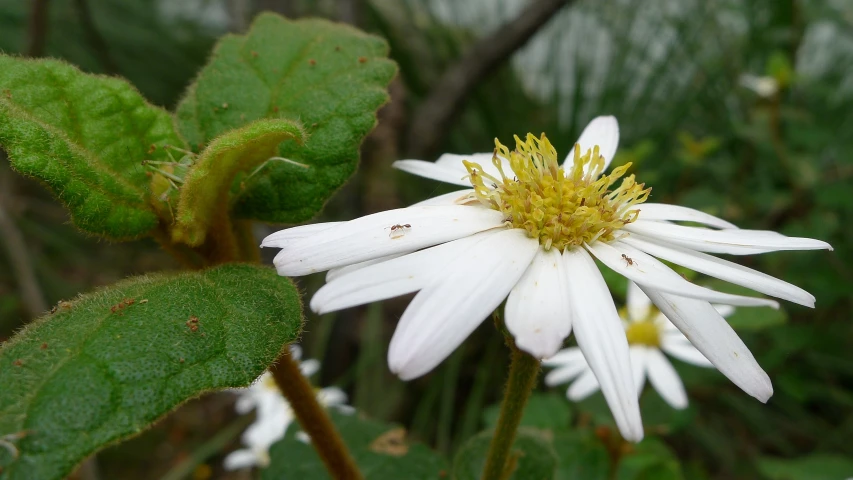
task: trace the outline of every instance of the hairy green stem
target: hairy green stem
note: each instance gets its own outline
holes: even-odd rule
[[[342,480],[359,480],[363,478],[348,450],[325,409],[318,403],[314,389],[300,371],[298,362],[292,358],[291,353],[287,349],[279,357],[271,369],[272,374],[278,386],[291,405],[302,428],[310,437],[313,445],[326,467],[332,478]]]
[[[506,341],[511,350],[511,364],[503,400],[497,425],[488,451],[485,468],[483,475],[483,480],[501,480],[509,477],[511,469],[515,462],[510,461],[510,450],[515,438],[517,430],[523,414],[524,408],[532,391],[535,386],[540,368],[540,362],[529,354],[518,349],[510,337]]]

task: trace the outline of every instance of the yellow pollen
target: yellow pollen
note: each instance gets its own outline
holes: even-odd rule
[[[525,229],[531,238],[536,238],[546,250],[554,247],[560,250],[598,240],[609,241],[614,238],[613,233],[636,219],[640,210],[630,208],[646,201],[651,190],[636,182],[633,174],[625,178],[617,188],[610,189],[628,170],[630,163],[616,168],[608,175],[602,175],[605,161],[596,145],[581,156],[582,146],[577,145],[571,165],[567,161],[565,168],[559,165],[555,149],[543,133],[540,139],[529,133],[524,141],[515,135],[516,149],[511,151],[497,140],[492,161],[499,171],[500,179],[483,171],[482,165],[468,161],[463,161],[477,197],[484,205],[502,212],[511,227]],[[501,158],[508,159],[511,172],[505,172]]]
[[[626,335],[629,345],[644,345],[652,347],[660,347],[660,331],[658,326],[654,322],[647,320],[629,323],[626,331]]]

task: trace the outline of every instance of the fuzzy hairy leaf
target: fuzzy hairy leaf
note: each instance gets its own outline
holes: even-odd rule
[[[333,410],[329,412],[342,437],[347,444],[361,472],[366,480],[404,479],[419,480],[429,480],[442,478],[442,471],[446,476],[447,464],[443,458],[422,444],[409,444],[404,440],[405,432],[401,427],[361,418],[356,414],[346,415]],[[326,469],[313,448],[295,437],[295,433],[291,430],[285,438],[272,446],[270,450],[271,464],[262,471],[261,479],[297,478],[307,480],[325,480],[330,478]]]
[[[229,193],[234,179],[243,172],[250,173],[254,168],[263,167],[264,162],[277,155],[277,146],[287,138],[301,145],[304,141],[304,132],[298,122],[279,119],[263,119],[239,129],[229,131],[216,139],[199,155],[198,159],[186,175],[184,184],[180,191],[176,222],[173,232],[173,240],[195,246],[204,242],[205,236],[217,212],[228,210]]]
[[[0,348],[0,436],[12,434],[19,456],[0,447],[0,480],[63,478],[88,455],[109,444],[138,433],[183,402],[209,390],[248,385],[272,363],[285,344],[292,342],[301,330],[302,317],[299,296],[293,284],[270,269],[246,265],[227,265],[204,271],[171,276],[156,275],[133,278],[106,289],[58,305],[55,312],[35,321]]]
[[[74,224],[84,231],[114,239],[125,239],[143,236],[157,225],[159,218],[149,202],[148,178],[142,160],[168,160],[164,145],[184,145],[174,129],[171,114],[151,105],[127,82],[119,79],[87,74],[64,62],[53,60],[32,60],[0,55],[0,146],[7,152],[13,167],[21,173],[42,181],[70,211]]]
[[[348,26],[317,19],[291,21],[274,14],[267,13],[259,15],[246,35],[224,37],[217,45],[210,61],[200,74],[177,109],[178,129],[197,150],[224,132],[261,118],[285,118],[301,122],[310,136],[303,147],[293,140],[280,145],[280,156],[312,166],[308,169],[282,163],[270,164],[248,182],[235,203],[235,214],[241,218],[284,223],[295,223],[311,218],[356,169],[361,141],[376,123],[375,111],[388,100],[386,87],[396,72],[395,64],[387,59],[388,47],[384,41]]]

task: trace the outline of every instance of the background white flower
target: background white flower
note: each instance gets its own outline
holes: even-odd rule
[[[646,378],[666,402],[676,409],[687,408],[688,401],[684,387],[674,368],[663,353],[700,367],[713,367],[712,363],[693,346],[689,341],[654,305],[636,284],[629,282],[626,300],[627,308],[620,312],[628,341],[631,364],[638,396],[642,391]],[[545,376],[545,383],[550,386],[574,381],[567,391],[567,397],[573,401],[580,401],[599,390],[600,386],[594,374],[579,348],[572,347],[560,351],[554,356],[543,361],[543,365],[555,368]],[[724,317],[731,315],[736,308],[726,305],[715,305],[716,310]]]
[[[517,139],[514,152],[496,142],[496,152],[467,155],[443,154],[435,163],[416,160],[396,161],[395,167],[429,178],[474,188],[439,196],[406,208],[380,212],[346,222],[309,225],[276,232],[265,239],[261,246],[282,248],[274,260],[279,275],[298,276],[328,270],[327,282],[310,301],[314,312],[325,313],[418,291],[403,315],[392,338],[388,356],[389,367],[404,380],[426,374],[449,355],[486,318],[506,299],[504,320],[518,347],[539,359],[554,356],[572,330],[624,437],[638,442],[643,433],[625,333],[609,291],[593,258],[635,283],[722,373],[753,397],[765,402],[772,394],[771,382],[744,344],[710,302],[742,306],[779,306],[775,301],[716,292],[687,281],[655,257],[767,294],[813,308],[815,298],[797,286],[702,252],[744,255],[783,250],[831,249],[827,243],[814,239],[789,237],[770,231],[743,230],[715,216],[680,206],[644,203],[649,191],[631,175],[616,184],[630,165],[620,166],[604,174],[617,148],[620,130],[614,117],[597,117],[585,129],[562,166],[546,137]],[[684,226],[673,222],[694,222],[706,227]]]
[[[269,449],[274,443],[283,438],[290,424],[297,419],[290,405],[278,388],[270,372],[265,372],[248,388],[232,390],[239,395],[235,405],[235,410],[242,415],[256,409],[256,420],[243,432],[242,441],[246,447],[230,453],[224,460],[224,468],[232,470],[256,466],[263,467],[269,464]],[[347,399],[346,393],[336,387],[327,387],[317,391],[317,400],[325,407],[335,407],[345,413],[352,413],[352,408],[346,405]],[[300,371],[307,377],[317,372],[320,366],[319,361],[312,359],[300,362]],[[300,360],[302,352],[298,345],[290,345],[291,354],[296,361]],[[308,435],[300,437],[306,442]]]

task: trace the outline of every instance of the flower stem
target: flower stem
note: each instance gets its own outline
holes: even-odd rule
[[[288,349],[284,350],[270,370],[278,386],[291,405],[302,428],[310,437],[313,445],[326,467],[332,478],[347,480],[358,480],[363,478],[348,450],[325,409],[318,403],[314,389],[300,371],[298,362],[293,359]]]
[[[506,341],[511,350],[511,364],[503,400],[497,425],[487,455],[486,464],[482,480],[502,480],[509,477],[510,471],[506,471],[515,463],[510,461],[509,454],[528,399],[535,385],[540,368],[540,362],[529,354],[518,349],[509,336]]]

